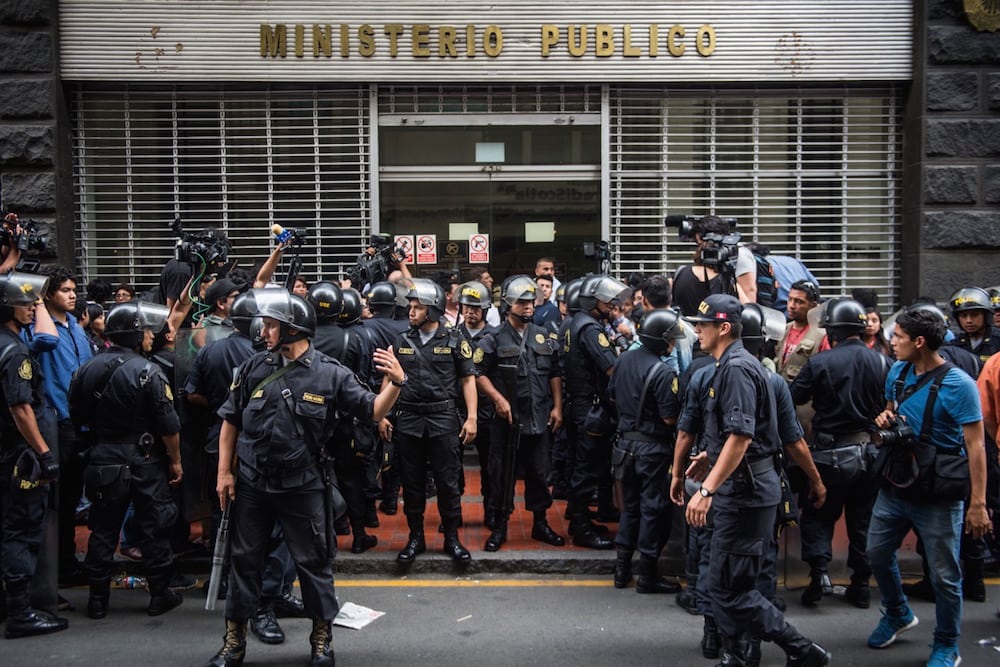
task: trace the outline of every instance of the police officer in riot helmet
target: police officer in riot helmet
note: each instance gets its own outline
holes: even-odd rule
[[[459,487],[461,445],[471,443],[476,437],[478,425],[478,405],[472,347],[457,327],[448,328],[442,323],[447,302],[443,289],[430,279],[414,279],[408,297],[410,304],[409,329],[396,340],[400,362],[408,378],[398,403],[394,423],[384,421],[380,427],[382,437],[393,442],[398,453],[409,536],[407,543],[397,556],[397,562],[409,563],[426,550],[424,531],[425,490],[428,463],[433,474],[444,537],[443,551],[457,562],[468,562],[472,557],[459,540],[458,529],[461,524],[461,498]],[[464,401],[466,420],[460,424],[457,413],[459,399]]]
[[[35,574],[45,527],[44,519],[49,497],[49,484],[58,479],[59,465],[45,438],[54,438],[54,429],[45,423],[46,408],[40,370],[19,333],[32,323],[35,308],[47,291],[48,278],[20,272],[10,272],[0,277],[0,388],[4,408],[0,414],[0,509],[3,533],[0,542],[0,573],[3,579],[7,615],[5,637],[14,638],[58,632],[68,627],[67,619],[36,611],[30,604],[29,583]]]
[[[816,509],[807,502],[801,502],[802,559],[810,565],[810,583],[802,594],[802,604],[815,607],[823,597],[833,592],[827,567],[832,558],[832,543],[835,525],[843,512],[845,516],[849,541],[848,566],[852,569],[851,583],[845,591],[845,599],[859,608],[867,608],[870,603],[869,581],[871,572],[866,553],[868,525],[877,489],[865,476],[865,462],[871,439],[868,429],[884,406],[883,387],[888,366],[881,354],[867,348],[861,338],[867,323],[865,308],[854,299],[840,297],[829,300],[824,307],[821,324],[826,331],[833,349],[809,358],[789,388],[795,404],[812,403],[814,408],[812,454],[828,491],[825,505]]]
[[[570,531],[575,545],[598,549],[610,549],[614,544],[600,533],[607,531],[592,523],[588,506],[595,489],[605,492],[599,499],[603,516],[612,513],[610,493],[611,489],[610,470],[613,418],[606,394],[608,381],[613,371],[615,353],[604,331],[603,323],[611,312],[612,305],[623,302],[630,288],[610,276],[596,275],[583,280],[579,293],[579,312],[574,315],[564,330],[563,339],[564,366],[567,392],[571,399],[571,419],[575,422],[576,432],[574,442],[573,469],[568,491],[569,497]],[[567,300],[572,297],[568,287]]]
[[[177,510],[168,488],[179,485],[183,476],[179,438],[180,423],[169,382],[159,367],[145,358],[152,345],[154,334],[162,329],[169,313],[167,307],[139,300],[115,305],[107,316],[105,333],[113,346],[80,368],[70,388],[71,416],[75,424],[91,441],[89,463],[85,473],[86,495],[91,500],[90,523],[91,531],[85,564],[91,579],[87,615],[96,619],[107,616],[114,555],[122,522],[131,502],[142,536],[141,546],[151,598],[146,612],[152,616],[163,614],[181,604],[182,596],[168,588],[173,569],[169,532],[175,521]]]
[[[562,382],[560,378],[555,336],[532,322],[536,300],[540,292],[537,283],[525,275],[518,275],[504,283],[502,297],[508,314],[498,329],[483,336],[474,356],[478,372],[477,384],[495,407],[495,415],[490,424],[491,432],[487,510],[495,516],[495,523],[484,547],[486,551],[498,551],[506,540],[508,519],[513,510],[513,496],[517,468],[523,466],[525,478],[525,507],[534,514],[531,538],[556,546],[564,546],[565,540],[551,529],[546,519],[546,512],[553,502],[547,485],[548,469],[548,442],[550,430],[558,430],[562,423]]]
[[[612,464],[621,493],[621,516],[615,542],[617,551],[615,581],[628,581],[631,577],[631,560],[636,549],[640,555],[636,592],[671,594],[680,591],[680,585],[661,578],[658,573],[658,559],[670,536],[672,512],[669,490],[669,471],[673,455],[674,429],[680,409],[679,384],[675,371],[661,361],[661,356],[669,355],[676,340],[684,338],[684,324],[674,310],[658,309],[647,313],[640,322],[637,333],[643,345],[627,351],[618,358],[608,386],[609,395],[617,407],[619,439],[612,450]]]
[[[404,374],[391,351],[379,350],[374,353],[376,366],[393,382],[376,395],[359,383],[352,372],[314,348],[311,340],[317,323],[314,309],[306,300],[282,290],[270,289],[256,293],[257,315],[263,319],[262,336],[268,347],[267,353],[255,355],[238,367],[229,397],[218,413],[223,419],[219,448],[220,454],[217,487],[220,505],[231,502],[231,571],[226,603],[226,630],[223,647],[207,664],[215,666],[242,664],[246,651],[246,621],[257,611],[261,589],[261,570],[268,538],[276,521],[280,524],[298,569],[306,615],[311,619],[311,665],[334,665],[335,661],[331,638],[331,623],[339,608],[332,582],[332,560],[337,549],[332,526],[333,507],[326,447],[336,419],[343,413],[374,422],[383,418],[396,400]]]
[[[716,359],[716,369],[703,410],[703,432],[710,467],[698,491],[687,504],[686,519],[694,527],[705,527],[711,510],[714,528],[710,544],[712,554],[708,575],[708,589],[712,608],[730,665],[746,665],[748,647],[739,643],[746,635],[775,642],[786,652],[789,667],[814,667],[829,664],[830,654],[787,623],[781,611],[756,588],[761,566],[760,556],[773,531],[776,509],[781,497],[781,483],[774,459],[782,445],[775,418],[775,397],[760,362],[747,352],[739,338],[743,308],[735,297],[719,294],[707,296],[697,308],[698,315],[687,318],[694,323],[702,350]]]
[[[988,292],[978,287],[965,287],[954,293],[949,301],[953,317],[961,329],[952,345],[969,351],[977,355],[982,363],[1000,350],[1000,329],[993,326],[993,302]]]

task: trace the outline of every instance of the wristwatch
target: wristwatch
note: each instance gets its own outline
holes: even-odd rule
[[[407,377],[404,373],[404,376],[402,380],[398,382],[397,382],[391,378],[390,379],[390,384],[394,385],[394,386],[402,388],[405,384],[407,380]]]
[[[713,491],[709,491],[706,487],[702,486],[699,489],[699,493],[702,497],[707,498],[712,497],[715,492]]]

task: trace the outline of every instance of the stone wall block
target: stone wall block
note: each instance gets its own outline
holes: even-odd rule
[[[932,25],[928,27],[928,60],[929,64],[947,65],[958,64],[987,65],[1000,63],[1000,32],[990,33],[977,31],[969,25],[961,26]]]
[[[0,118],[53,118],[53,99],[51,83],[49,79],[37,80],[23,79],[7,80],[4,85],[4,94],[0,96]]]
[[[932,157],[987,157],[1000,155],[1000,120],[967,119],[963,120],[941,119],[927,119],[926,155]]]
[[[1000,248],[1000,212],[992,211],[966,211],[944,212],[939,211],[925,213],[922,239],[924,248],[960,249],[985,248]]]
[[[925,203],[930,204],[972,204],[976,203],[977,191],[977,167],[929,167],[925,170]]]
[[[27,33],[0,33],[0,72],[9,73],[46,73],[52,71],[53,53],[52,36],[46,32],[29,32]]]
[[[43,212],[53,212],[56,207],[56,180],[53,172],[18,172],[4,172],[0,178],[2,186],[4,207],[19,214]]]
[[[965,111],[977,109],[979,105],[979,76],[973,72],[947,72],[927,75],[927,106],[930,111]]]
[[[34,26],[48,25],[51,20],[49,0],[4,0],[0,5],[0,25]]]
[[[987,77],[987,95],[989,107],[992,110],[1000,110],[1000,73],[990,73]]]
[[[984,167],[983,174],[983,196],[985,203],[992,204],[996,204],[1000,203],[1000,164],[994,164]]]
[[[930,296],[940,303],[944,303],[958,289],[971,285],[990,286],[1000,284],[1000,262],[996,262],[996,252],[956,251],[930,251],[921,253],[919,287],[914,294]]]
[[[55,147],[53,127],[49,125],[0,125],[0,166],[49,166],[54,163],[55,155]]]
[[[964,9],[961,0],[927,0],[927,18],[930,22],[945,20],[957,21],[958,20],[965,21]]]

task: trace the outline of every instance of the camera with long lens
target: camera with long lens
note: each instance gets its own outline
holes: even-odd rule
[[[208,229],[198,232],[186,232],[179,217],[171,224],[171,228],[178,240],[175,247],[175,257],[179,261],[194,265],[220,266],[228,262],[228,255],[231,249],[231,245],[228,239],[223,233]]]
[[[741,237],[739,233],[734,232],[726,235],[711,233],[702,235],[701,261],[703,265],[721,273],[735,273],[735,269]]]
[[[20,218],[16,220],[4,221],[0,228],[0,244],[15,247],[23,253],[39,253],[46,250],[48,243],[48,236],[40,231],[40,224],[37,220]],[[0,213],[0,219],[6,219],[6,214]],[[18,232],[17,226],[21,226]]]
[[[391,234],[371,234],[366,251],[359,256],[354,267],[348,270],[347,274],[352,283],[359,286],[368,285],[387,280],[389,274],[399,266],[406,258],[406,249],[400,245],[393,245]]]
[[[874,433],[875,440],[883,446],[912,446],[917,443],[918,438],[913,429],[904,423],[897,421],[890,428],[879,430]]]
[[[678,230],[678,238],[683,241],[696,241],[696,234],[704,234],[704,228],[703,221],[706,216],[685,215],[667,215],[663,223],[665,227],[676,227]],[[721,220],[729,225],[730,233],[734,232],[739,219],[732,217],[722,217]]]

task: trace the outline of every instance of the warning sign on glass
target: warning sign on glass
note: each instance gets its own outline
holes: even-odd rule
[[[479,263],[484,264],[489,263],[490,259],[489,240],[489,235],[478,233],[470,235],[469,240],[469,262],[475,264]]]
[[[413,251],[414,247],[414,235],[397,235],[394,237],[395,247],[405,251],[405,262],[408,264],[412,264],[414,259],[414,255]]]
[[[417,264],[433,264],[437,263],[437,250],[436,235],[432,234],[416,235],[416,252]]]

